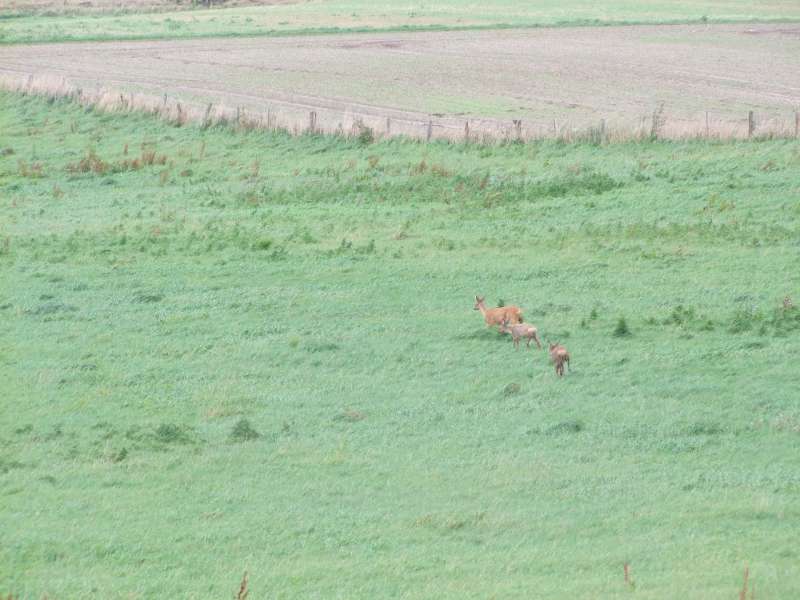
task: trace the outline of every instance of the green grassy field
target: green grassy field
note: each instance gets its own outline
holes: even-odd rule
[[[464,0],[418,4],[368,0],[315,0],[295,4],[166,12],[42,15],[8,13],[0,29],[0,43],[48,42],[73,40],[158,39],[251,35],[281,35],[315,32],[422,29],[477,28],[504,26],[524,27],[556,25],[691,22],[706,20],[710,22],[730,22],[764,20],[800,20],[800,4],[793,0],[775,0],[756,4],[743,0],[725,0],[714,2],[694,0],[647,2],[614,1],[608,4],[584,0],[521,2],[514,0],[491,0],[481,3]]]
[[[791,598],[799,595],[800,479],[798,475],[800,310],[781,308],[785,294],[800,302],[800,143],[791,141],[472,146],[310,137],[169,126],[145,116],[101,114],[67,103],[0,94],[0,593],[27,598],[231,598],[247,569],[254,598],[626,598],[733,598],[738,594],[746,565],[758,598]],[[510,340],[486,329],[473,306],[475,294],[520,305],[545,339],[560,340],[573,353],[572,371],[559,381],[542,350],[514,350]],[[630,335],[613,335],[623,316]]]

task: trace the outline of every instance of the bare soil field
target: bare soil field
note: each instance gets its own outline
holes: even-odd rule
[[[450,138],[484,132],[537,137],[578,128],[601,127],[609,132],[651,128],[655,111],[661,134],[670,137],[697,135],[747,135],[748,111],[754,111],[757,132],[795,130],[795,112],[800,104],[800,25],[759,25],[690,25],[377,34],[268,38],[63,44],[5,47],[0,58],[0,75],[17,80],[31,76],[63,78],[85,90],[110,89],[179,101],[198,110],[209,103],[271,118],[281,126],[298,129],[310,123],[323,130],[346,129],[359,119],[379,132]]]

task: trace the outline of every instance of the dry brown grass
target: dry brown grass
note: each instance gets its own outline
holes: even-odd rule
[[[235,600],[245,600],[248,596],[249,592],[248,587],[248,574],[246,570],[243,575],[237,595]]]

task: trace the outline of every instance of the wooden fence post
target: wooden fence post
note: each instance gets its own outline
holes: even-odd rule
[[[800,111],[796,111],[795,114],[795,138],[800,137]]]
[[[167,96],[166,92],[163,96],[163,107],[166,108],[167,102]]]
[[[599,136],[600,140],[599,140],[601,143],[605,141],[606,133],[606,123],[604,117],[600,122],[600,131]]]
[[[469,120],[465,120],[464,134],[464,138],[466,142],[470,142],[470,133]]]
[[[708,140],[709,136],[709,112],[705,110],[705,136]]]
[[[316,129],[316,120],[317,116],[315,111],[310,111],[309,116],[309,128],[308,126],[309,133],[315,133]]]
[[[522,121],[521,119],[515,119],[513,120],[512,120],[515,130],[516,134],[516,138],[517,140],[521,140]]]
[[[210,115],[212,111],[213,105],[213,103],[209,103],[206,110],[203,120],[203,125],[201,125],[205,128],[209,127],[211,123],[210,120]]]
[[[432,119],[429,119],[427,126],[426,139],[429,143],[431,141],[432,135],[432,129],[433,125],[432,123]]]
[[[755,130],[755,124],[754,113],[752,110],[748,112],[748,138],[752,137],[753,134]]]
[[[386,137],[389,137],[391,133],[391,122],[390,117],[386,116],[386,124],[385,133]]]

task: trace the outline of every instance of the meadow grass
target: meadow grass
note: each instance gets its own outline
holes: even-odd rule
[[[784,295],[800,298],[800,143],[795,141],[468,145],[428,144],[175,126],[138,114],[104,114],[63,101],[0,94],[0,583],[0,593],[27,598],[221,598],[234,596],[246,570],[251,597],[264,598],[598,598],[732,598],[741,590],[743,569],[761,599],[799,595],[800,477],[797,470],[800,310],[782,307]],[[544,350],[514,350],[510,338],[487,330],[472,304],[477,293],[491,304],[518,304],[543,337],[570,349],[572,371],[558,380]]]
[[[462,0],[411,5],[383,0],[328,0],[261,6],[148,12],[120,11],[97,13],[84,11],[62,14],[50,11],[44,13],[6,12],[0,30],[0,43],[189,38],[327,33],[363,31],[392,31],[588,25],[766,21],[800,21],[800,7],[795,1],[783,0],[755,3],[742,0],[726,0],[715,2],[693,0],[650,2],[617,1],[604,3],[588,2],[584,0],[521,2],[514,0],[492,0],[480,3]]]

